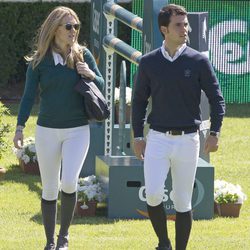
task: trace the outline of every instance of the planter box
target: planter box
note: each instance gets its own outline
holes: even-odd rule
[[[215,203],[216,212],[219,216],[224,217],[239,217],[240,213],[240,211],[242,204],[236,204],[232,203],[222,204]]]
[[[82,217],[92,217],[96,215],[97,202],[95,201],[90,201],[85,204],[89,207],[86,209],[81,208],[81,206],[85,203],[77,201],[75,212],[75,214],[76,214]]]
[[[38,162],[30,162],[26,164],[25,162],[24,164],[24,161],[19,159],[19,164],[24,173],[30,174],[33,175],[40,175],[40,172]]]

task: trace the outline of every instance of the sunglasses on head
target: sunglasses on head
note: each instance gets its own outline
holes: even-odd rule
[[[73,28],[76,30],[79,30],[80,28],[80,24],[72,24],[68,23],[64,25],[66,30],[70,30],[69,31]]]

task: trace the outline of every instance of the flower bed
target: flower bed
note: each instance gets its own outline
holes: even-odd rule
[[[19,161],[19,164],[22,170],[26,173],[30,174],[34,174],[38,175],[40,174],[39,169],[39,165],[38,165],[36,152],[35,145],[35,140],[33,137],[29,137],[24,140],[23,145],[20,149],[14,148],[13,150],[15,154]]]
[[[241,207],[243,203],[247,198],[248,197],[244,194],[240,185],[235,185],[231,183],[227,182],[223,180],[216,180],[215,183],[214,188],[215,214],[216,212],[219,216],[228,217],[239,217]]]
[[[76,209],[76,214],[80,215],[81,216],[94,216],[96,211],[97,203],[102,201],[104,197],[104,195],[102,191],[101,186],[96,177],[96,176],[92,175],[84,178],[79,178],[78,185],[78,191],[77,189],[78,195],[78,199]]]

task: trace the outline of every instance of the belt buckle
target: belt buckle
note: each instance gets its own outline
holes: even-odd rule
[[[183,135],[186,133],[184,131],[172,130],[168,132],[170,133],[169,134],[173,136]]]

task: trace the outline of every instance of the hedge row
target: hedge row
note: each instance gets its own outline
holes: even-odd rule
[[[0,3],[0,46],[1,50],[0,55],[0,87],[12,82],[23,82],[25,75],[26,68],[25,61],[23,57],[31,52],[31,49],[33,44],[33,40],[37,30],[45,18],[54,7],[60,5],[60,3],[43,3],[38,2],[34,3]],[[80,43],[85,43],[89,44],[90,32],[89,33],[90,11],[90,3],[63,3],[63,5],[72,8],[78,15],[82,23],[82,26],[79,38]]]

